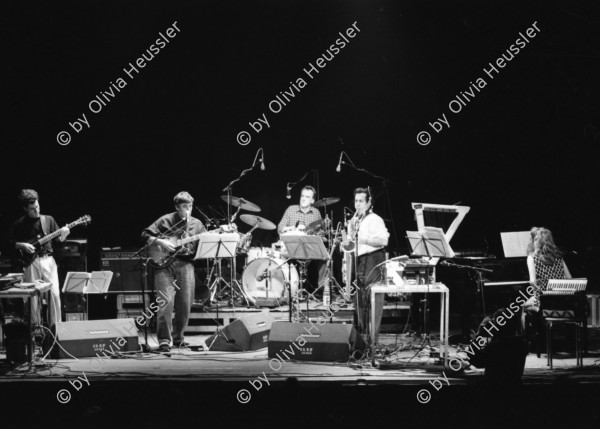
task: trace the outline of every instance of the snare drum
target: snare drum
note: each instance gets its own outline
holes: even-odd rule
[[[288,302],[288,296],[285,289],[285,281],[290,280],[292,296],[298,292],[299,278],[298,273],[295,267],[286,263],[282,265],[283,260],[274,258],[260,258],[249,263],[243,273],[242,280],[242,284],[245,292],[252,305],[256,303],[257,298],[263,298],[276,299],[280,302]],[[265,274],[267,270],[268,274],[265,278],[259,281]]]
[[[238,233],[240,237],[240,242],[239,240],[236,250],[236,252],[239,256],[239,254],[243,255],[247,254],[251,244],[252,239],[252,235],[250,234],[243,234],[238,232]]]
[[[292,227],[286,227],[282,233],[281,236],[287,236],[300,235],[304,236],[308,234],[306,234],[304,225],[300,225],[298,228]]]
[[[247,264],[249,264],[253,261],[260,258],[269,258],[272,252],[272,249],[268,247],[251,247],[248,249],[247,256]]]

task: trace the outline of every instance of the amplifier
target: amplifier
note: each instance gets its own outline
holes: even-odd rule
[[[143,275],[142,264],[138,258],[129,259],[136,252],[132,251],[103,251],[101,254],[101,269],[105,271],[113,271],[113,277],[107,293],[141,293],[143,284]],[[148,277],[147,293],[152,290],[152,280],[153,276],[149,274]]]
[[[57,323],[56,330],[58,341],[64,350],[55,345],[54,353],[58,348],[58,358],[70,358],[69,354],[75,357],[88,357],[110,355],[117,352],[134,351],[138,351],[138,337],[137,330],[133,319],[118,319],[62,322]]]
[[[136,255],[137,250],[127,249],[117,249],[119,248],[113,249],[103,248],[100,255],[102,259],[128,260],[139,259],[139,256],[146,258],[145,252],[143,252],[139,255]]]
[[[354,326],[350,324],[341,324],[331,323],[325,324],[274,322],[271,327],[268,343],[268,357],[287,360],[322,361],[346,361],[355,347],[356,339],[356,332]]]

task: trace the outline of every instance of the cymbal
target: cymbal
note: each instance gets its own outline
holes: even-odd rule
[[[340,197],[327,197],[329,198],[324,198],[320,200],[319,200],[313,204],[313,207],[317,207],[327,206],[333,204],[334,204],[340,201]]]
[[[276,229],[276,225],[270,221],[266,219],[259,216],[244,214],[239,217],[243,222],[251,226],[255,226],[256,224],[259,229],[272,230]]]
[[[261,210],[259,206],[243,198],[233,196],[229,197],[228,195],[222,195],[221,199],[235,207],[241,207],[241,209],[254,212],[260,212]]]
[[[321,228],[324,225],[325,221],[324,219],[320,219],[312,222],[306,227],[305,232],[310,234],[315,232]]]

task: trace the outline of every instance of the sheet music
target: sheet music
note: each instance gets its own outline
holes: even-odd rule
[[[444,256],[448,258],[451,258],[455,256],[455,254],[450,245],[442,229],[441,228],[431,227],[426,226],[425,230],[427,233],[427,238],[437,247],[438,243],[442,245],[442,249],[437,248],[438,251],[443,251],[443,255],[434,255],[437,256]]]
[[[206,232],[200,234],[199,242],[194,259],[230,258],[236,256],[236,249],[240,239],[239,233],[210,233]]]
[[[66,276],[62,291],[64,293],[80,293],[84,294],[97,293],[105,293],[107,292],[113,276],[113,271],[93,271],[92,273],[82,272],[68,272]]]
[[[506,258],[517,257],[527,257],[527,249],[529,244],[531,240],[530,231],[520,231],[518,232],[501,232],[501,237],[504,254]]]
[[[451,258],[455,255],[444,235],[442,228],[429,227],[425,227],[425,231],[421,233],[416,231],[407,231],[407,236],[412,250],[412,254],[422,256],[431,256],[436,259],[435,263],[438,263],[436,258],[443,257]]]
[[[90,276],[90,280],[84,290],[84,293],[107,293],[112,280],[113,275],[113,271],[93,271]]]

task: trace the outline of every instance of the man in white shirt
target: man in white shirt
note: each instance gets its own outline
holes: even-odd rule
[[[357,267],[356,272],[358,288],[358,306],[356,314],[358,332],[363,335],[368,333],[368,311],[370,307],[369,291],[368,286],[380,280],[382,270],[373,268],[386,260],[385,247],[388,243],[389,233],[382,218],[373,212],[370,188],[357,188],[354,192],[355,216],[348,225],[350,236],[356,240],[357,246]],[[382,315],[384,295],[378,294],[376,304],[375,325],[376,338],[370,340],[376,342]]]

